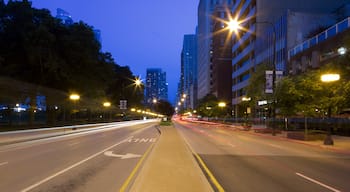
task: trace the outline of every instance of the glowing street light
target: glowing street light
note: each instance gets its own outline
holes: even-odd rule
[[[321,81],[324,82],[328,83],[331,82],[338,81],[340,79],[340,75],[338,74],[323,74],[325,75],[321,75]]]
[[[339,80],[340,79],[340,75],[338,74],[324,74],[322,75],[321,76],[321,81],[327,83],[331,83]],[[331,135],[331,124],[332,123],[328,122],[327,131],[327,135],[324,141],[324,145],[334,145],[334,142]],[[329,101],[328,106],[328,111],[327,113],[328,119],[330,122],[332,108],[332,104],[331,101]],[[329,99],[331,99],[333,92],[330,92]]]
[[[141,77],[136,77],[134,80],[134,85],[135,83],[136,87],[140,87],[142,84],[142,79],[139,78]]]
[[[75,101],[80,99],[80,95],[76,94],[71,94],[69,98],[71,98],[69,99]]]
[[[109,102],[104,102],[103,105],[105,107],[110,107],[111,105],[111,103]]]
[[[347,51],[348,50],[344,47],[340,47],[340,49],[339,47],[337,51],[339,55],[345,55]]]
[[[226,107],[226,103],[224,102],[219,102],[218,104],[219,108],[220,106],[221,108]]]

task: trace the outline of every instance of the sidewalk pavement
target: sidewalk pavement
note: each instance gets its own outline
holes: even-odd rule
[[[320,148],[324,148],[333,150],[344,153],[350,154],[350,137],[342,136],[332,135],[332,138],[334,142],[334,145],[325,145],[323,144],[323,140],[317,140],[309,141],[299,140],[288,138],[287,137],[287,132],[285,131],[281,131],[283,132],[279,134],[275,134],[277,135],[273,137],[271,133],[256,133],[254,129],[262,129],[266,128],[266,127],[259,125],[253,125],[249,133],[262,136],[268,136],[266,137],[285,139],[291,142],[301,143],[303,144],[320,147]],[[241,127],[243,126],[237,125],[232,125],[235,127]],[[244,128],[240,128],[241,130]]]
[[[134,183],[131,187],[130,191],[140,192],[138,191],[147,192],[179,192],[177,191],[186,192],[200,192],[213,191],[213,190],[205,176],[196,161],[191,151],[174,126],[160,126],[161,134],[159,139],[152,150],[142,169],[136,178]]]
[[[261,130],[263,130],[267,128],[265,125],[253,125],[249,131],[245,129],[242,125],[238,124],[224,124],[216,122],[216,123],[212,122],[198,121],[193,121],[197,123],[202,123],[212,125],[224,127],[229,129],[245,131],[248,133],[256,135],[261,136],[277,139],[283,139],[292,142],[300,143],[311,146],[323,148],[336,151],[342,153],[350,154],[350,137],[342,136],[332,135],[332,138],[334,142],[334,145],[325,145],[323,144],[323,140],[307,141],[299,140],[288,138],[287,137],[287,132],[283,130],[281,134],[277,134],[274,136],[271,135],[273,134],[268,132],[264,133]],[[260,131],[261,132],[256,132],[256,130],[260,130]]]

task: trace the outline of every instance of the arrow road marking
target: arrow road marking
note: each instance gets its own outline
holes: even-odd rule
[[[62,174],[84,163],[91,159],[92,159],[98,156],[99,155],[104,153],[104,152],[109,150],[125,142],[134,136],[131,136],[111,146],[110,146],[105,149],[90,156],[85,159],[82,160],[60,171],[38,182],[20,191],[23,192],[27,192],[40,185]]]
[[[4,163],[0,163],[0,166],[8,164],[8,162],[2,162]]]
[[[128,153],[124,155],[114,154],[113,151],[108,151],[104,152],[104,155],[112,157],[117,157],[122,159],[137,158],[142,156],[137,154]]]

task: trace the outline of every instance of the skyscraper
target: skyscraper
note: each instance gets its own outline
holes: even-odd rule
[[[341,0],[337,1],[331,0],[323,0],[321,4],[319,0],[310,0],[306,1],[298,0],[265,0],[247,1],[237,0],[231,8],[232,17],[236,17],[241,21],[246,21],[240,24],[247,30],[241,30],[237,36],[233,36],[232,41],[232,103],[235,108],[235,114],[238,114],[237,106],[246,94],[245,89],[249,84],[249,80],[257,65],[265,63],[277,70],[282,71],[286,74],[288,69],[287,64],[288,50],[297,44],[302,42],[311,31],[320,27],[324,27],[332,22],[332,18],[329,14],[343,4],[349,2],[349,0]]]
[[[221,27],[219,22],[214,18],[217,17],[223,19],[227,17],[225,9],[231,7],[234,2],[231,0],[200,0],[198,8],[198,84],[198,100],[209,94],[214,94],[221,100],[225,100],[230,103],[231,94],[230,77],[231,68],[230,64],[231,56],[229,44],[224,45],[227,38],[227,34],[220,34],[220,37],[215,35],[214,31]],[[225,47],[225,54],[220,53],[223,49]]]
[[[180,89],[180,94],[178,98],[178,101],[184,95],[182,94],[186,94],[187,97],[185,98],[184,107],[193,109],[195,106],[195,102],[197,99],[197,36],[194,34],[190,34],[188,35],[184,35],[182,52],[181,55],[181,70]]]
[[[147,69],[146,80],[146,84],[145,91],[146,89],[145,97],[145,103],[151,105],[154,99],[159,100],[168,100],[168,85],[166,81],[166,72],[164,72],[159,68],[149,68],[150,69]]]
[[[57,8],[56,18],[61,20],[61,22],[65,25],[72,25],[74,22],[71,15],[70,14],[70,13],[60,8]],[[101,30],[97,29],[93,29],[94,34],[95,38],[100,44],[102,43],[101,36]]]
[[[74,23],[73,22],[71,15],[66,11],[60,8],[57,8],[57,13],[56,18],[60,19],[62,23],[66,25],[70,25]]]

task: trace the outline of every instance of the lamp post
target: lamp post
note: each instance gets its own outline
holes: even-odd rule
[[[106,109],[107,110],[108,118],[107,116],[108,121],[111,121],[111,117],[110,110],[108,109],[111,105],[111,103],[109,102],[104,102],[103,105]]]
[[[331,89],[330,91],[328,105],[327,117],[328,121],[327,130],[327,135],[324,141],[324,145],[334,145],[334,142],[331,135],[331,121],[330,123],[331,117],[331,113],[332,107],[331,100],[330,100],[333,95],[333,91]],[[340,75],[338,74],[323,74],[325,75],[321,75],[321,81],[325,83],[331,83],[339,80],[340,79]]]
[[[259,21],[261,22],[256,21],[255,24],[267,24],[272,28],[273,32],[272,42],[273,44],[273,49],[272,68],[272,98],[273,100],[271,104],[271,116],[272,122],[272,135],[275,135],[275,125],[276,111],[275,107],[276,102],[275,100],[276,74],[276,30],[274,25],[272,22],[264,21]],[[236,17],[235,19],[230,19],[227,24],[228,28],[236,33],[238,33],[238,30],[244,29],[241,25],[241,24],[246,21],[238,21]]]
[[[76,115],[75,110],[77,110],[77,108],[76,104],[79,99],[80,101],[80,95],[78,94],[71,94],[69,97],[70,100],[72,100],[74,105],[73,114],[74,119],[72,120],[76,120]]]

